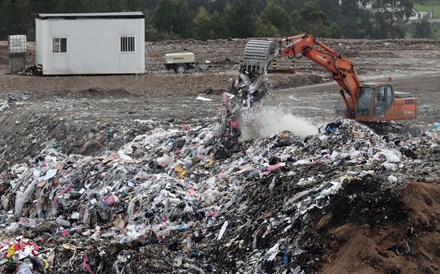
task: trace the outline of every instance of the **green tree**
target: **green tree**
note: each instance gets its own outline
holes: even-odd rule
[[[123,0],[107,0],[106,7],[106,11],[111,12],[118,12],[123,11],[124,5]]]
[[[212,29],[210,16],[205,7],[201,6],[200,8],[199,6],[198,12],[195,18],[194,17],[195,32],[194,34],[196,39],[205,40],[209,39],[214,37],[213,29]]]
[[[143,11],[145,15],[145,37],[146,41],[159,41],[164,39],[168,39],[170,38],[166,36],[167,34],[163,32],[158,30],[154,25],[154,19],[153,12],[152,12],[147,9]]]
[[[182,38],[189,38],[192,31],[192,16],[188,8],[187,2],[184,0],[159,0],[155,10],[154,19],[154,25],[158,30],[166,33],[171,36],[176,35]]]
[[[201,40],[224,38],[228,37],[226,34],[227,32],[226,27],[225,20],[224,16],[215,10],[210,14],[207,9],[201,6],[198,11],[193,21],[193,36],[191,37]]]
[[[197,11],[202,7],[206,9],[207,10],[209,6],[210,2],[211,1],[199,0],[188,0],[188,6],[190,10]]]
[[[266,20],[263,20],[261,17],[257,19],[256,27],[256,31],[255,36],[260,37],[280,37],[281,35],[279,30],[270,22]]]
[[[268,26],[270,25],[276,28],[268,31],[276,31],[277,36],[281,35],[285,36],[290,34],[290,19],[286,11],[280,6],[271,2],[266,7],[262,13],[259,18],[260,23],[258,25]],[[257,27],[257,34],[259,29]]]
[[[372,38],[404,38],[404,17],[409,15],[413,6],[412,0],[373,0],[373,18]]]
[[[239,38],[252,37],[255,35],[256,27],[256,21],[257,17],[255,13],[255,4],[253,0],[237,0],[226,6],[225,11],[225,15],[227,27],[228,35]]]
[[[107,7],[106,2],[106,0],[92,0],[93,6],[93,11],[96,12],[101,12],[105,11]]]
[[[296,10],[295,10],[291,13],[290,18],[290,20],[291,24],[289,30],[290,33],[289,36],[295,35],[305,31],[302,27],[302,19],[300,11]]]
[[[138,11],[143,10],[143,1],[141,0],[124,0],[124,10],[129,11]]]
[[[415,38],[433,38],[433,33],[432,29],[431,24],[428,20],[425,19],[420,22],[415,23],[415,32],[413,36]]]
[[[365,8],[366,2],[359,1],[345,0],[318,0],[318,5],[321,10],[326,13],[326,18],[332,18],[335,25],[340,32],[343,37],[358,38],[368,38],[368,32],[372,29],[372,24],[370,20],[370,11]]]
[[[274,1],[272,0],[268,0],[270,1],[264,0],[254,0],[253,3],[254,6],[253,7],[256,14],[258,17],[261,14],[268,4],[268,2]]]
[[[27,1],[23,0],[3,0],[0,4],[0,32],[1,40],[6,40],[8,35],[19,34],[27,34],[28,32],[27,26],[29,25],[27,11]]]
[[[189,9],[188,2],[185,0],[177,0],[177,11],[176,25],[175,29],[177,34],[181,35],[182,38],[190,38],[193,32],[193,15],[191,11]]]
[[[159,0],[155,10],[154,19],[154,26],[160,31],[172,31],[173,29],[173,21],[176,11],[177,7],[175,5],[173,0]]]
[[[292,13],[294,11],[299,11],[303,9],[305,7],[306,1],[302,0],[282,0],[276,2],[281,2],[280,4],[288,13]]]
[[[29,10],[32,14],[41,13],[51,13],[56,11],[57,0],[29,0],[27,6]]]
[[[143,4],[144,8],[146,8],[148,10],[154,10],[157,4],[157,0],[143,0]]]
[[[216,0],[212,2],[211,1],[209,7],[209,11],[212,12],[216,11],[223,14],[224,13],[227,2],[227,0]]]
[[[57,0],[55,8],[56,12],[67,13],[72,13],[89,12],[93,11],[93,4],[91,1],[87,0],[79,0],[75,1],[63,0]]]
[[[338,37],[340,36],[338,28],[334,23],[330,24],[327,22],[325,13],[320,9],[314,1],[309,0],[301,11],[300,13],[302,20],[300,29],[304,32],[310,33],[318,37]]]
[[[213,39],[220,38],[226,38],[230,35],[227,34],[227,29],[225,19],[226,21],[224,14],[220,14],[219,12],[215,10],[212,14],[211,16]]]

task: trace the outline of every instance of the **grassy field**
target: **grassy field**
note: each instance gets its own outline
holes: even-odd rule
[[[440,22],[433,22],[432,24],[431,22],[432,35],[433,36],[429,38],[433,39],[440,40]],[[407,24],[405,28],[405,39],[414,38],[415,28],[415,23],[409,23],[411,24]]]
[[[440,18],[440,1],[433,1],[432,4],[414,4],[414,9],[421,12],[428,12],[433,11],[433,18]]]
[[[432,23],[432,29],[434,36],[436,40],[440,40],[440,23],[436,22],[437,23]]]
[[[432,0],[430,1],[423,1],[426,3],[414,3],[413,5],[414,9],[420,12],[433,12],[433,19],[440,19],[440,0]],[[440,38],[440,23],[438,22],[431,22],[431,26],[434,39],[439,40]],[[410,24],[406,30],[406,33],[405,38],[409,38],[413,37],[415,29],[414,26]]]

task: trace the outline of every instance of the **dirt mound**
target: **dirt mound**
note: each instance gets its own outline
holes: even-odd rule
[[[440,220],[439,210],[440,206],[440,185],[425,183],[407,183],[400,189],[401,197],[390,197],[391,203],[387,203],[380,207],[378,212],[371,212],[372,207],[365,207],[367,214],[372,213],[376,214],[377,218],[387,218],[379,227],[376,222],[372,224],[360,224],[356,222],[348,222],[344,225],[331,228],[319,236],[328,238],[324,256],[322,273],[438,273],[440,269],[440,248],[436,243],[440,242],[440,236],[438,232],[438,224]],[[333,217],[336,211],[331,211]],[[357,214],[364,215],[361,211]]]
[[[440,184],[432,184],[420,182],[421,183],[409,183],[402,189],[403,197],[404,202],[409,213],[410,220],[411,226],[415,228],[426,229],[432,228],[436,224],[440,221],[440,215],[439,211],[440,207]]]

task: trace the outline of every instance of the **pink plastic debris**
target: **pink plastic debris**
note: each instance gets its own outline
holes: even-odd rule
[[[238,124],[237,120],[233,119],[230,121],[229,127],[230,125],[230,128],[239,128],[239,122]]]
[[[88,271],[90,274],[94,274],[90,267],[90,265],[88,263],[89,259],[88,261],[88,256],[86,255],[84,255],[82,264],[79,266],[81,267]]]

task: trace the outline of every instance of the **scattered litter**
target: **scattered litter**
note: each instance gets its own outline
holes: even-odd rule
[[[225,96],[226,109],[218,123],[201,120],[186,124],[159,123],[138,120],[149,131],[138,135],[113,150],[106,150],[98,155],[84,155],[69,153],[55,140],[47,141],[36,156],[10,165],[0,176],[0,247],[3,257],[0,261],[0,269],[6,273],[45,273],[299,273],[317,273],[323,265],[322,256],[336,239],[329,239],[330,229],[346,223],[378,227],[403,218],[399,200],[401,196],[397,189],[406,181],[440,182],[438,132],[434,126],[418,137],[378,135],[369,128],[355,121],[340,119],[321,126],[315,133],[303,136],[287,131],[275,132],[267,136],[239,142],[241,120],[233,101],[245,99],[246,107],[258,103],[262,97],[259,93],[266,84],[242,75]],[[409,241],[403,240],[390,248],[399,256],[409,256],[412,251]],[[112,139],[126,140],[118,129],[113,129]],[[327,231],[327,238],[322,236],[321,231]]]
[[[203,97],[202,96],[198,96],[197,95],[196,100],[203,101],[212,101],[212,99]]]

